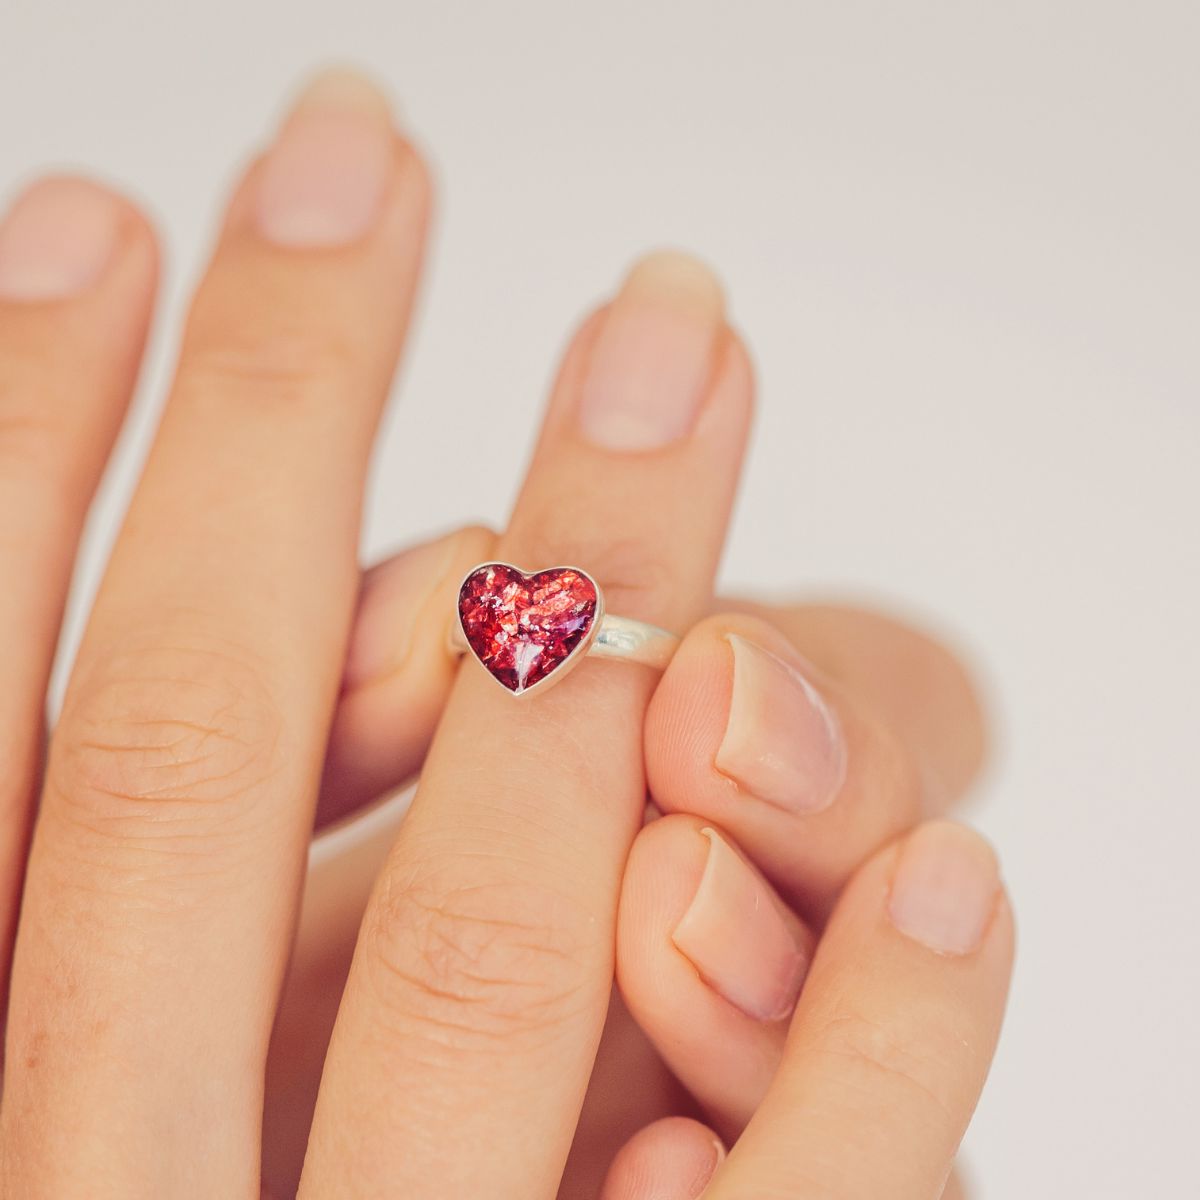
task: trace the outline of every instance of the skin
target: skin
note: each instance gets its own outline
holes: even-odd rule
[[[104,270],[65,296],[0,299],[0,577],[15,581],[0,594],[0,727],[4,727],[3,953],[11,965],[0,1142],[0,1179],[5,1196],[313,1196],[671,1197],[940,1195],[992,1054],[1009,973],[1012,921],[1000,887],[978,943],[946,955],[903,933],[887,900],[912,837],[961,839],[985,873],[995,866],[971,835],[916,823],[960,795],[982,757],[982,717],[962,667],[932,640],[885,617],[836,606],[767,607],[713,600],[712,586],[749,426],[754,386],[746,352],[698,264],[648,263],[571,340],[517,504],[503,533],[463,529],[359,575],[355,550],[369,452],[417,286],[430,201],[426,170],[373,91],[346,79],[324,89],[320,118],[369,146],[384,174],[370,219],[354,237],[314,247],[312,223],[264,234],[264,208],[278,184],[278,148],[250,166],[229,203],[213,260],[195,296],[164,418],[89,622],[41,774],[45,690],[80,527],[131,390],[155,292],[154,236],[129,202],[79,180],[53,186],[95,190],[120,231]],[[609,610],[687,633],[666,673],[589,662],[552,690],[517,704],[470,662],[460,670],[441,649],[456,582],[466,568],[491,555],[527,565],[579,561],[601,582]],[[846,737],[846,777],[819,813],[784,810],[732,783],[716,765],[731,698],[730,632],[803,661]],[[764,1022],[737,1009],[681,958],[672,936],[702,874],[702,830],[716,831],[805,947],[809,970],[793,1015]],[[691,283],[670,314],[687,338],[703,318],[709,345],[695,416],[655,449],[600,445],[583,418],[605,335],[627,317],[647,277],[668,269]],[[376,884],[356,945],[323,946],[321,967],[288,959],[312,822],[339,817],[424,764],[418,796]],[[293,159],[315,143],[311,92],[279,135]],[[645,824],[646,788],[665,817]]]

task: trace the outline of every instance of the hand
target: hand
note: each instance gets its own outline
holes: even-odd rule
[[[848,873],[925,813],[944,808],[962,795],[978,768],[982,745],[981,714],[963,671],[943,648],[909,628],[862,610],[824,606],[773,607],[727,600],[715,604],[725,614],[694,627],[656,691],[646,731],[647,770],[661,807],[695,815],[772,876],[788,903],[754,870],[758,893],[786,915],[801,948],[801,971],[781,972],[758,954],[725,966],[706,962],[703,977],[672,936],[696,889],[706,860],[695,820],[658,820],[638,837],[625,879],[619,962],[622,986],[651,1043],[618,1002],[611,1010],[562,1196],[593,1196],[614,1152],[638,1130],[671,1112],[690,1111],[674,1080],[682,1079],[727,1143],[738,1137],[765,1094],[782,1056],[787,1022],[762,1016],[794,999],[814,940]],[[348,686],[335,724],[327,782],[338,795],[353,791],[353,763],[371,763],[378,786],[402,780],[421,755],[390,731],[425,728],[442,703],[445,660],[440,654],[395,656],[388,647],[425,647],[434,639],[461,573],[495,549],[485,531],[465,530],[381,564],[367,578],[355,640],[369,662],[386,664]],[[731,632],[743,638],[742,657],[758,646],[799,667],[834,709],[852,752],[844,780],[832,794],[813,793],[803,770],[821,741],[787,697],[758,693],[754,671],[743,672],[741,708],[788,715],[772,724],[780,748],[751,758],[777,761],[780,769],[756,776],[757,790],[735,785],[717,768],[733,689]],[[710,1152],[713,1138],[675,1122],[639,1136],[619,1158],[611,1186],[629,1169],[659,1180],[674,1161],[684,1175]],[[280,1028],[293,1034],[278,1058],[295,1065],[297,1048],[312,1043],[318,1065],[329,1029],[313,1013],[311,985],[289,999]],[[999,970],[979,1007],[951,1015],[980,1022],[990,1047],[1006,972]],[[277,1132],[294,1123],[293,1143],[307,1132],[308,1116],[282,1100],[274,1106]],[[764,1000],[753,989],[776,978],[791,982],[793,993]],[[445,567],[442,593],[429,598],[427,562]],[[749,923],[730,946],[754,944]],[[653,1149],[664,1163],[650,1171],[643,1156]],[[288,1076],[287,1101],[296,1099],[295,1069]],[[661,1137],[684,1138],[684,1146],[658,1145]],[[905,1007],[889,1005],[888,1015],[901,1022]],[[986,1056],[962,1067],[979,1073]],[[922,1039],[913,1031],[913,1062]]]
[[[606,1200],[681,1200],[733,1196],[939,1197],[960,1194],[947,1180],[959,1139],[972,1111],[995,1045],[1011,958],[1011,922],[989,848],[962,826],[929,822],[864,866],[846,888],[804,980],[812,937],[723,836],[689,818],[668,818],[648,828],[635,848],[622,903],[621,972],[636,1009],[669,1063],[686,1064],[683,1074],[718,1128],[739,1139],[727,1164],[713,1129],[670,1118],[642,1129],[617,1156],[603,1194]]]
[[[247,1194],[257,1190],[263,1068],[357,585],[354,542],[366,456],[415,280],[428,193],[418,159],[390,130],[377,97],[342,79],[310,92],[268,158],[252,167],[233,199],[214,263],[194,305],[173,395],[82,645],[50,754],[13,970],[1,1146],[6,1190],[15,1195]],[[591,664],[520,717],[489,681],[466,671],[455,686],[416,803],[368,912],[325,1073],[303,1189],[308,1194],[553,1195],[607,1006],[622,864],[641,817],[642,718],[652,687],[642,671]],[[578,559],[600,576],[614,610],[686,629],[704,609],[749,412],[749,372],[706,275],[675,259],[636,272],[612,310],[585,325],[563,368],[539,451],[501,551],[526,562]],[[136,366],[153,290],[153,241],[134,210],[86,184],[58,181],[32,193],[0,235],[0,342],[11,365],[0,405],[13,503],[5,505],[3,639],[14,663],[2,687],[12,811],[27,811],[39,760],[38,716],[75,538]],[[14,820],[6,847],[12,928],[23,839]]]

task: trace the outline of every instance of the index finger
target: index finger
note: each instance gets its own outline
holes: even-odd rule
[[[611,989],[615,914],[622,864],[644,808],[641,725],[655,675],[644,667],[588,661],[552,691],[516,702],[471,662],[460,673],[413,805],[368,911],[328,1059],[301,1194],[552,1198],[574,1133]],[[639,265],[611,307],[586,325],[568,354],[529,475],[497,556],[531,569],[574,563],[599,580],[610,612],[679,630],[707,606],[751,412],[751,376],[745,352],[725,322],[719,288],[702,266],[671,254]]]

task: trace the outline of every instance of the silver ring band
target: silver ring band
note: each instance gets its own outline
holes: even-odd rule
[[[680,641],[677,636],[651,624],[612,614],[605,614],[599,622],[596,633],[584,653],[589,656],[618,659],[662,670],[668,665]],[[452,653],[459,655],[468,653],[470,649],[460,621],[454,620],[451,625],[449,643]]]

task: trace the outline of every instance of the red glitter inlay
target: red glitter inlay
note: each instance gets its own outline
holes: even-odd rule
[[[569,568],[557,568],[528,575],[506,564],[494,563],[479,567],[465,579],[459,594],[459,612],[468,645],[494,678],[517,695],[533,686],[561,666],[588,634],[597,613],[597,588],[585,575]]]

